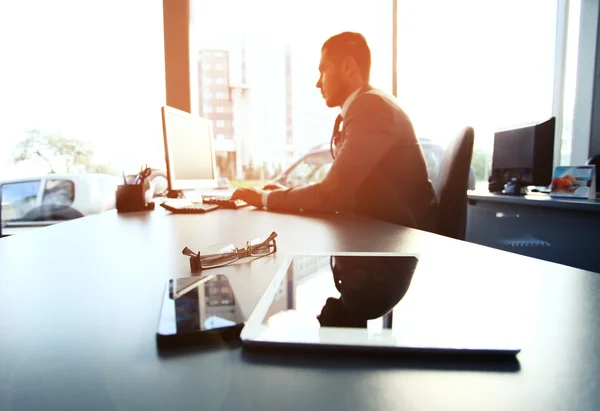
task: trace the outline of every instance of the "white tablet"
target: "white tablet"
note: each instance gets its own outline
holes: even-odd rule
[[[519,339],[511,317],[506,309],[508,303],[496,287],[479,286],[482,280],[469,283],[470,275],[427,268],[425,264],[419,264],[419,256],[414,254],[384,253],[336,253],[332,254],[303,254],[287,258],[280,268],[242,330],[241,337],[244,347],[347,348],[354,349],[403,350],[433,352],[514,355],[520,351]]]

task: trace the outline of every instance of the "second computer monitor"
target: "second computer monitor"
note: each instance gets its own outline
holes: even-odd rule
[[[492,163],[492,179],[499,185],[498,192],[506,182],[514,178],[525,184],[540,186],[548,186],[552,179],[555,130],[556,119],[552,118],[542,123],[524,127],[496,132],[494,138],[494,147]]]
[[[215,157],[212,145],[213,141],[211,122],[195,115],[165,105],[161,110],[162,114],[163,130],[167,175],[170,193],[182,190],[190,190],[217,187],[217,179]]]

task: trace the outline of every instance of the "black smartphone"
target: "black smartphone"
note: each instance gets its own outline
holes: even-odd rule
[[[175,346],[193,344],[233,344],[240,341],[239,336],[244,324],[244,318],[237,300],[228,279],[225,275],[219,274],[171,279],[166,283],[156,336],[159,347]]]

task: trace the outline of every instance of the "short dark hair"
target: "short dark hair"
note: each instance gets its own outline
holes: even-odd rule
[[[343,32],[329,38],[323,45],[321,51],[327,50],[332,55],[340,58],[340,60],[347,56],[353,57],[357,63],[359,69],[362,76],[368,80],[370,76],[371,60],[371,52],[364,36],[359,33],[353,32]]]

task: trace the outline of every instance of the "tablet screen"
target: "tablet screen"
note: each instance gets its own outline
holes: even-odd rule
[[[486,276],[480,274],[479,279],[444,270],[433,270],[420,263],[418,257],[391,255],[296,255],[277,285],[265,294],[268,303],[257,321],[258,327],[251,326],[246,334],[249,340],[264,342],[284,342],[363,345],[384,345],[396,347],[486,350],[502,350],[518,352],[514,340],[514,323],[501,284],[486,284]]]
[[[412,256],[296,256],[293,261],[263,321],[266,324],[277,322],[279,318],[294,316],[295,321],[303,320],[307,325],[311,323],[316,327],[375,327],[384,323],[387,327],[391,326],[392,311],[405,295],[409,287],[418,262],[417,258]]]
[[[193,333],[230,327],[243,323],[244,319],[231,286],[226,276],[222,275],[210,275],[206,276],[177,278],[169,280],[163,300],[158,331],[160,335],[171,335]]]

